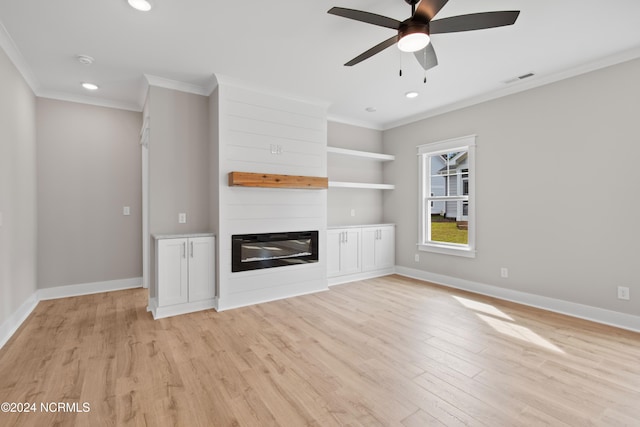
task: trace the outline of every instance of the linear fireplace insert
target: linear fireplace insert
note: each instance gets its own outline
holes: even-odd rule
[[[232,235],[232,272],[236,272],[318,262],[318,231],[304,231],[300,232],[288,232],[238,235]]]

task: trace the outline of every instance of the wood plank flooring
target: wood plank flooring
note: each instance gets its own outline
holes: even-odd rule
[[[0,413],[0,426],[403,426],[640,426],[640,334],[396,276],[389,276],[335,287],[326,292],[222,312],[207,311],[154,321],[146,310],[146,290],[138,289],[41,302],[13,338],[0,351],[0,402],[37,403],[36,413]],[[69,403],[71,411],[41,412],[40,403]],[[82,412],[84,402],[89,403],[89,412]]]

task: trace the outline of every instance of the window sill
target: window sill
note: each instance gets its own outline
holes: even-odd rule
[[[448,245],[428,244],[423,243],[417,245],[418,249],[421,251],[450,255],[471,258],[475,258],[476,254],[475,249],[466,247],[460,247],[460,248]]]

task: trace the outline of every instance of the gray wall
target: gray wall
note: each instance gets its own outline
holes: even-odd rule
[[[385,166],[385,178],[397,187],[384,195],[384,219],[397,224],[396,265],[534,294],[637,315],[640,311],[640,280],[638,272],[640,229],[637,225],[637,215],[640,210],[640,180],[637,173],[637,164],[640,157],[640,86],[637,79],[640,74],[640,59],[629,62],[386,131],[383,136],[385,152],[396,155],[396,161]],[[472,259],[421,252],[419,264],[415,262],[418,223],[416,146],[422,144],[477,133],[477,257]],[[631,287],[631,301],[621,301],[616,298],[617,285]],[[509,267],[509,279],[499,278],[500,267]]]
[[[149,166],[150,234],[161,233],[203,232],[209,230],[209,104],[208,97],[151,86],[147,98],[150,119]],[[178,213],[187,213],[187,224],[178,224]]]
[[[141,113],[48,99],[37,98],[38,212],[38,287],[43,288],[142,277],[141,245],[141,159],[139,137],[142,117]],[[130,216],[123,216],[123,206],[130,206]]]
[[[328,225],[333,226],[381,223],[383,218],[382,203],[382,190],[339,188],[329,188],[328,193]],[[328,153],[327,167],[329,179],[333,181],[376,183],[381,183],[383,179],[381,162]],[[337,122],[327,122],[328,146],[371,152],[382,153],[382,132],[375,130]],[[352,208],[355,212],[355,216],[350,216]]]
[[[2,224],[0,228],[0,328],[18,308],[32,296],[36,289],[36,146],[35,119],[35,96],[5,53],[0,48],[0,212],[2,212]]]

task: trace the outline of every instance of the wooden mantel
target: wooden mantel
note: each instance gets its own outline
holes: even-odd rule
[[[303,176],[285,175],[244,172],[229,172],[229,186],[255,187],[270,188],[310,189],[328,189],[328,177]]]

